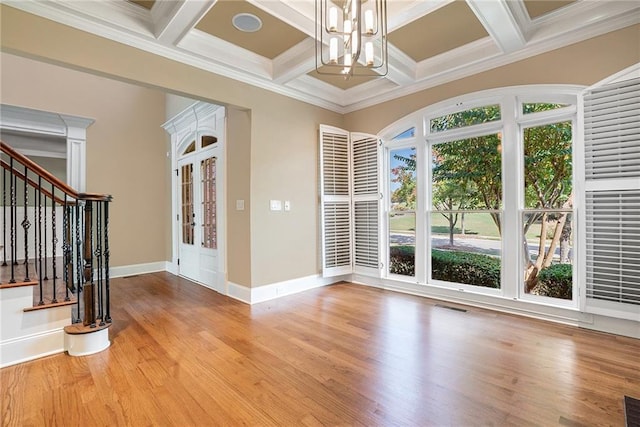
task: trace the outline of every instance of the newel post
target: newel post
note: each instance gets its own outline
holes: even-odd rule
[[[87,200],[84,207],[84,227],[83,250],[83,264],[84,268],[83,277],[83,290],[84,312],[84,317],[83,324],[86,326],[96,327],[95,296],[93,278],[93,201]]]

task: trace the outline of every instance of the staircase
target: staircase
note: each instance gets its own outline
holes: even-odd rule
[[[111,325],[109,285],[109,239],[108,232],[110,195],[79,193],[26,157],[0,141],[1,186],[0,285],[0,367],[6,366],[64,351],[73,356],[86,355],[101,351],[109,346],[108,329]]]

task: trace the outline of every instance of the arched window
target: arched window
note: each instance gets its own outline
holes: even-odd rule
[[[384,150],[385,204],[385,236],[386,274],[388,278],[434,286],[567,306],[576,307],[577,301],[574,283],[575,235],[575,210],[573,188],[576,175],[573,165],[574,135],[578,87],[532,86],[499,89],[471,94],[428,107],[394,123],[381,132]]]

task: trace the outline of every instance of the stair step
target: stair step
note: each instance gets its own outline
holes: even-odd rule
[[[5,289],[18,287],[25,286],[34,286],[38,285],[38,281],[18,281],[14,283],[8,283],[0,284],[0,289]]]
[[[32,307],[28,307],[23,309],[24,312],[28,312],[56,307],[65,306],[69,306],[74,304],[78,301],[74,298],[69,301],[47,302],[41,305],[35,305]]]
[[[113,324],[110,322],[106,322],[102,325],[97,325],[94,327],[86,326],[81,323],[77,323],[70,325],[64,326],[64,331],[69,334],[74,335],[84,334],[96,332],[110,327]]]

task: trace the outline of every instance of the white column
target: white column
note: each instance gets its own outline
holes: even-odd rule
[[[80,192],[86,192],[86,130],[95,120],[61,115],[59,116],[65,123],[67,127],[67,183],[73,188]]]

